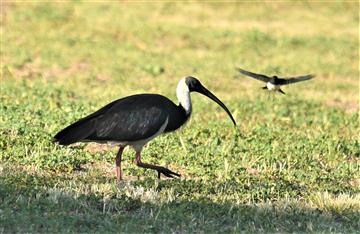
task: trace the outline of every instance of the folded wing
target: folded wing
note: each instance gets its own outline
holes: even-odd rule
[[[90,115],[72,124],[56,134],[54,138],[59,144],[66,145],[81,141],[134,141],[147,138],[157,133],[168,117],[167,111],[161,106],[161,102],[155,98],[149,98],[149,94],[143,94],[139,95],[135,95],[114,101]],[[157,95],[160,99],[163,96]]]

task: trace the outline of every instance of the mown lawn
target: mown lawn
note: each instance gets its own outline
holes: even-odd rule
[[[1,17],[0,184],[0,233],[19,232],[152,232],[175,233],[198,232],[202,233],[233,232],[358,232],[360,228],[359,57],[359,2],[317,3],[299,1],[295,3],[240,3],[234,4],[206,3],[88,3],[84,2],[48,3],[2,2]],[[222,110],[212,102],[197,94],[192,95],[194,113],[186,126],[179,131],[161,136],[152,141],[143,153],[143,161],[166,166],[183,175],[180,179],[157,181],[155,172],[137,168],[133,163],[134,153],[132,149],[125,149],[123,167],[126,181],[118,186],[115,181],[114,164],[116,148],[94,144],[79,144],[69,147],[62,147],[52,143],[52,138],[57,131],[115,99],[136,93],[148,92],[166,95],[176,102],[175,90],[178,79],[188,75],[196,76],[226,104],[232,112],[238,124],[236,129]],[[262,83],[237,74],[236,66],[256,72],[284,76],[316,74],[316,79],[283,88],[287,95],[270,94],[260,89]]]

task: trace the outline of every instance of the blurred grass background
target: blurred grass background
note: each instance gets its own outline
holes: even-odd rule
[[[106,2],[31,3],[2,1],[1,7],[0,198],[0,232],[75,232],[114,231],[137,232],[266,232],[356,232],[359,228],[359,154],[359,5],[357,1],[335,2],[274,2],[205,3],[195,2],[182,3]],[[156,181],[154,172],[141,170],[133,165],[134,151],[126,149],[124,166],[125,178],[129,183],[120,187],[115,184],[113,164],[116,149],[94,144],[60,147],[51,143],[52,136],[65,126],[115,99],[136,93],[148,92],[164,94],[176,102],[175,89],[179,79],[188,75],[196,76],[229,107],[239,125],[235,130],[226,115],[214,104],[197,94],[192,95],[194,112],[189,123],[178,132],[158,137],[144,151],[144,161],[168,166],[183,175],[181,180]],[[272,95],[260,90],[261,83],[238,74],[236,67],[264,74],[284,76],[315,74],[316,79],[284,88],[287,95]]]

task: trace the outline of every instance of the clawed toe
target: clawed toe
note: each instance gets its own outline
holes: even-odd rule
[[[172,178],[174,178],[174,176],[180,177],[181,175],[170,170],[168,168],[162,167],[162,168],[157,170],[158,172],[158,177],[159,179],[161,174],[162,174],[167,177]]]

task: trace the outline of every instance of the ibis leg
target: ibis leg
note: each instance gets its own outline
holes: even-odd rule
[[[121,162],[122,158],[122,154],[125,147],[124,146],[120,146],[119,150],[116,157],[116,170],[117,182],[120,182],[122,179]]]
[[[162,173],[163,175],[167,177],[174,178],[174,176],[180,177],[181,175],[172,171],[167,168],[155,165],[144,163],[141,160],[141,156],[140,152],[136,152],[135,164],[140,167],[145,168],[147,168],[155,170],[158,172],[158,178],[160,178],[160,174]]]
[[[278,91],[283,94],[285,94],[285,92],[283,90],[279,89]]]

